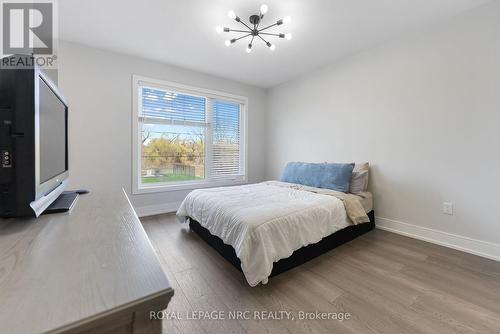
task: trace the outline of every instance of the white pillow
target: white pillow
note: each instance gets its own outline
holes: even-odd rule
[[[369,170],[369,163],[368,162],[364,163],[356,163],[352,173],[351,181],[350,186],[350,193],[357,194],[361,193],[367,190],[368,186]]]

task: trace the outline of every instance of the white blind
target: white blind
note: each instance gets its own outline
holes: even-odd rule
[[[205,114],[206,98],[155,88],[141,87],[142,105],[140,117],[157,119],[174,123],[190,122],[197,123],[205,123]]]
[[[212,138],[211,167],[212,176],[216,178],[241,175],[240,156],[240,146],[241,142],[240,135],[240,126],[241,116],[239,103],[215,99],[212,102]]]

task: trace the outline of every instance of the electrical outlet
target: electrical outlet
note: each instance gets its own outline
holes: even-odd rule
[[[449,202],[444,202],[443,205],[443,214],[452,215],[453,215],[453,203]]]

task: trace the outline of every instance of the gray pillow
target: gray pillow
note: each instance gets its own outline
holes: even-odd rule
[[[364,163],[362,164],[356,164],[352,174],[350,185],[350,193],[357,194],[361,193],[367,190],[368,185],[369,167],[369,163]]]

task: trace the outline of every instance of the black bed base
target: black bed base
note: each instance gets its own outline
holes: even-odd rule
[[[351,225],[332,234],[324,238],[318,242],[301,248],[293,252],[291,256],[274,263],[272,272],[270,278],[291,269],[304,263],[362,235],[372,230],[375,226],[374,212],[373,210],[367,214],[371,222],[355,225]],[[196,221],[190,218],[189,227],[195,232],[238,270],[242,271],[240,259],[236,255],[235,251],[233,247],[224,243],[219,237],[213,235]]]

